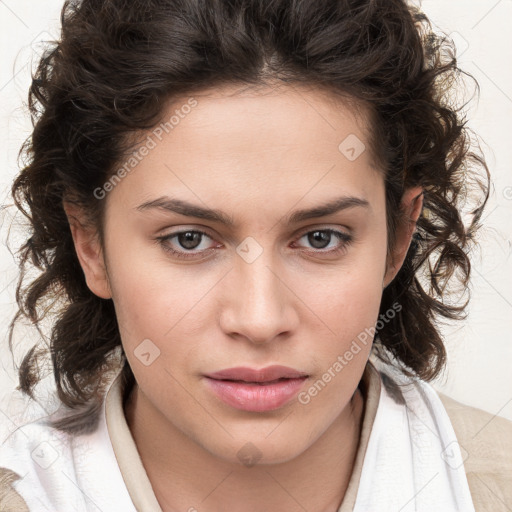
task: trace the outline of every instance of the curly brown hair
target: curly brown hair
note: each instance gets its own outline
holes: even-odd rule
[[[394,280],[384,289],[380,309],[381,315],[398,301],[403,307],[375,333],[374,341],[379,357],[393,359],[411,374],[430,381],[442,370],[447,356],[437,323],[440,318],[463,319],[466,304],[447,304],[446,299],[454,284],[468,285],[470,273],[469,251],[489,194],[489,172],[483,156],[475,148],[473,134],[467,129],[463,111],[451,94],[462,75],[470,76],[458,67],[453,42],[446,36],[433,33],[430,21],[422,12],[400,0],[67,0],[61,14],[61,38],[51,43],[38,63],[28,95],[34,129],[19,153],[28,159],[11,187],[15,203],[28,219],[30,236],[20,248],[20,275],[16,291],[19,310],[10,325],[9,344],[12,349],[14,327],[23,316],[38,328],[49,311],[56,315],[46,347],[36,343],[19,364],[20,389],[31,396],[50,353],[58,399],[75,412],[75,422],[58,422],[58,428],[76,431],[93,410],[97,412],[107,371],[121,361],[124,376],[133,384],[134,377],[123,353],[113,302],[95,296],[87,286],[74,246],[62,199],[83,207],[103,242],[104,203],[93,192],[106,182],[124,156],[134,150],[133,134],[152,128],[160,119],[165,102],[179,95],[228,83],[263,85],[275,80],[291,84],[300,82],[327,88],[363,104],[371,111],[371,147],[385,177],[388,250],[393,247],[395,231],[404,218],[399,204],[405,189],[419,184],[424,190],[423,209],[404,263]],[[460,212],[472,191],[476,201],[469,227],[465,226]],[[41,272],[25,286],[30,264]]]

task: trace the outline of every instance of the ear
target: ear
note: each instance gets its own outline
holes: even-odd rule
[[[112,297],[111,291],[108,279],[104,257],[97,231],[86,220],[83,210],[74,204],[64,201],[63,206],[68,219],[74,243],[76,253],[81,266],[84,273],[87,285],[92,292],[99,297],[104,299],[108,299]]]
[[[389,285],[398,273],[403,264],[408,250],[416,227],[416,223],[421,213],[423,206],[423,189],[419,186],[409,188],[405,191],[402,198],[400,207],[404,213],[406,220],[398,225],[396,234],[395,245],[391,254],[388,259],[386,271],[383,280],[383,288]]]

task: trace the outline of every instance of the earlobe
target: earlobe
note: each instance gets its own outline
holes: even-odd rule
[[[112,298],[103,252],[99,238],[95,229],[87,223],[82,209],[72,203],[64,202],[63,206],[68,219],[76,253],[80,264],[84,273],[87,285],[92,292],[99,297],[105,299]]]
[[[407,254],[416,226],[417,221],[421,213],[423,206],[423,189],[419,186],[408,188],[404,193],[401,202],[401,208],[404,213],[405,221],[398,226],[395,239],[395,246],[387,264],[386,271],[383,280],[383,289],[390,284],[401,268]]]

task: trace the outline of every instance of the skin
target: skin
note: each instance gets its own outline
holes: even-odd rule
[[[403,263],[422,205],[421,187],[406,190],[401,204],[411,222],[400,227],[393,253],[386,255],[385,187],[382,173],[372,165],[365,110],[354,111],[338,98],[317,88],[290,85],[251,91],[228,86],[194,95],[199,104],[106,196],[105,247],[100,246],[94,229],[86,225],[81,211],[65,204],[78,256],[91,292],[114,302],[124,349],[137,382],[124,413],[162,510],[236,511],[335,511],[340,505],[349,481],[358,444],[365,401],[358,387],[371,348],[369,342],[307,405],[295,400],[276,410],[262,413],[237,410],[220,401],[206,386],[203,374],[237,366],[260,368],[279,363],[309,374],[302,390],[307,390],[349,347],[358,334],[377,323],[382,290],[393,279]],[[233,227],[156,208],[139,211],[137,206],[165,195],[222,211],[236,222]],[[367,199],[369,208],[354,207],[292,225],[286,223],[286,216],[296,209],[310,208],[345,194]],[[209,235],[186,247],[178,236],[163,243],[179,251],[197,254],[186,261],[166,252],[156,237],[199,228]],[[348,160],[337,147],[350,134],[355,134],[368,148],[355,161]],[[144,339],[150,339],[161,353],[148,367],[134,353]],[[333,229],[354,235],[350,245],[332,235],[323,245],[307,234],[320,229]],[[263,252],[250,264],[236,252],[247,237],[253,237]],[[242,464],[236,453],[249,442],[257,448],[262,458],[252,468]],[[165,107],[164,120],[188,100],[187,96]],[[339,254],[327,254],[327,250],[341,247]]]

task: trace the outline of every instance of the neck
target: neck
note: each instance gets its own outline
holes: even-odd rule
[[[175,427],[155,409],[135,385],[125,406],[126,419],[157,499],[164,512],[179,510],[206,512],[215,512],[223,510],[252,511],[285,510],[293,512],[336,512],[340,506],[349,483],[359,442],[365,400],[358,388],[347,406],[341,414],[312,446],[292,460],[277,464],[261,464],[249,467],[220,460],[197,444]]]

